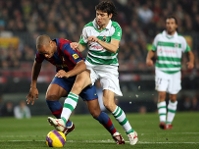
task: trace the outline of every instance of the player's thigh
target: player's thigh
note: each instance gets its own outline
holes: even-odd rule
[[[169,76],[166,76],[168,75],[160,71],[156,71],[155,82],[155,88],[157,91],[166,92],[168,88],[169,84],[169,78],[170,80]]]
[[[46,94],[46,99],[49,100],[58,100],[62,97],[68,96],[67,95],[68,93],[71,89],[74,82],[75,78],[65,79],[67,78],[60,78],[54,77],[54,78],[48,88]]]
[[[72,92],[76,94],[80,94],[81,91],[86,87],[91,84],[90,76],[90,72],[91,71],[87,70],[85,71],[84,71],[76,76],[76,78],[72,88],[71,91]]]
[[[113,74],[107,74],[107,76],[100,77],[100,82],[103,89],[104,90],[108,90],[112,91],[115,95],[120,96],[122,96],[123,95],[120,88],[118,76]]]
[[[177,94],[181,89],[181,73],[179,72],[174,74],[173,74],[169,82],[171,83],[169,83],[168,92],[171,94]]]

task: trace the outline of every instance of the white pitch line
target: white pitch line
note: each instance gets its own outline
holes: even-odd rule
[[[67,142],[72,143],[116,143],[112,140],[81,140],[83,141],[75,140],[67,140]],[[183,144],[199,144],[199,142],[151,142],[143,141],[139,141],[138,144],[180,144],[178,143]],[[0,140],[0,142],[45,142],[45,140]],[[124,141],[128,143],[130,142],[128,141]]]

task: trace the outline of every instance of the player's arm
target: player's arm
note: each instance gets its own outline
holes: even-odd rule
[[[72,49],[76,49],[80,52],[83,52],[86,48],[87,47],[79,43],[75,42],[71,42],[70,45]]]
[[[37,63],[35,60],[32,67],[31,78],[31,83],[30,87],[33,88],[37,88],[37,85],[36,87],[37,83],[37,79],[41,69],[41,63]]]
[[[63,70],[59,70],[55,76],[61,78],[66,77],[67,78],[75,76],[86,70],[86,65],[84,61],[85,60],[80,60],[82,61],[79,61],[73,69],[67,72],[66,72]]]
[[[153,66],[153,60],[152,59],[155,55],[155,51],[151,50],[149,50],[147,54],[146,61],[146,65],[149,66]]]
[[[38,100],[38,96],[39,92],[38,94],[37,83],[37,79],[41,69],[41,63],[37,63],[35,60],[32,67],[31,76],[31,80],[30,89],[28,95],[26,96],[27,100],[26,99],[27,104],[30,104],[31,102],[32,106],[37,98]]]
[[[93,36],[90,36],[88,39],[88,41],[96,42],[100,44],[103,48],[110,52],[115,53],[116,53],[119,47],[120,40],[115,39],[111,39],[111,42],[109,43],[103,41]]]
[[[188,55],[189,61],[188,60],[187,65],[188,69],[192,69],[194,66],[194,55],[192,51],[188,51]]]

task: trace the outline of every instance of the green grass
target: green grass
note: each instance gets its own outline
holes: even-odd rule
[[[176,149],[199,149],[199,113],[177,113],[173,124],[174,126],[172,130],[160,130],[158,126],[158,116],[155,112],[150,114],[126,114],[129,120],[134,128],[138,133],[139,139],[139,143],[134,146],[129,146],[127,137],[122,129],[112,116],[111,117],[115,125],[118,130],[122,134],[126,141],[126,145],[116,145],[113,141],[109,133],[96,121],[89,115],[74,115],[70,118],[75,123],[76,127],[75,131],[74,131],[67,136],[67,142],[64,147],[68,149],[116,149],[114,148],[121,149]],[[33,117],[29,119],[18,120],[13,118],[0,118],[0,149],[45,149],[50,148],[45,145],[45,140],[46,134],[54,128],[48,125],[47,120],[47,116],[40,117]]]

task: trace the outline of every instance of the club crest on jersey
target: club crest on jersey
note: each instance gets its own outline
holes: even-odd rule
[[[74,54],[71,56],[75,59],[79,58],[80,57],[76,54]]]
[[[106,36],[103,36],[102,41],[106,42],[104,41],[106,41]]]
[[[179,47],[179,45],[180,44],[176,43],[175,42],[174,47]]]

